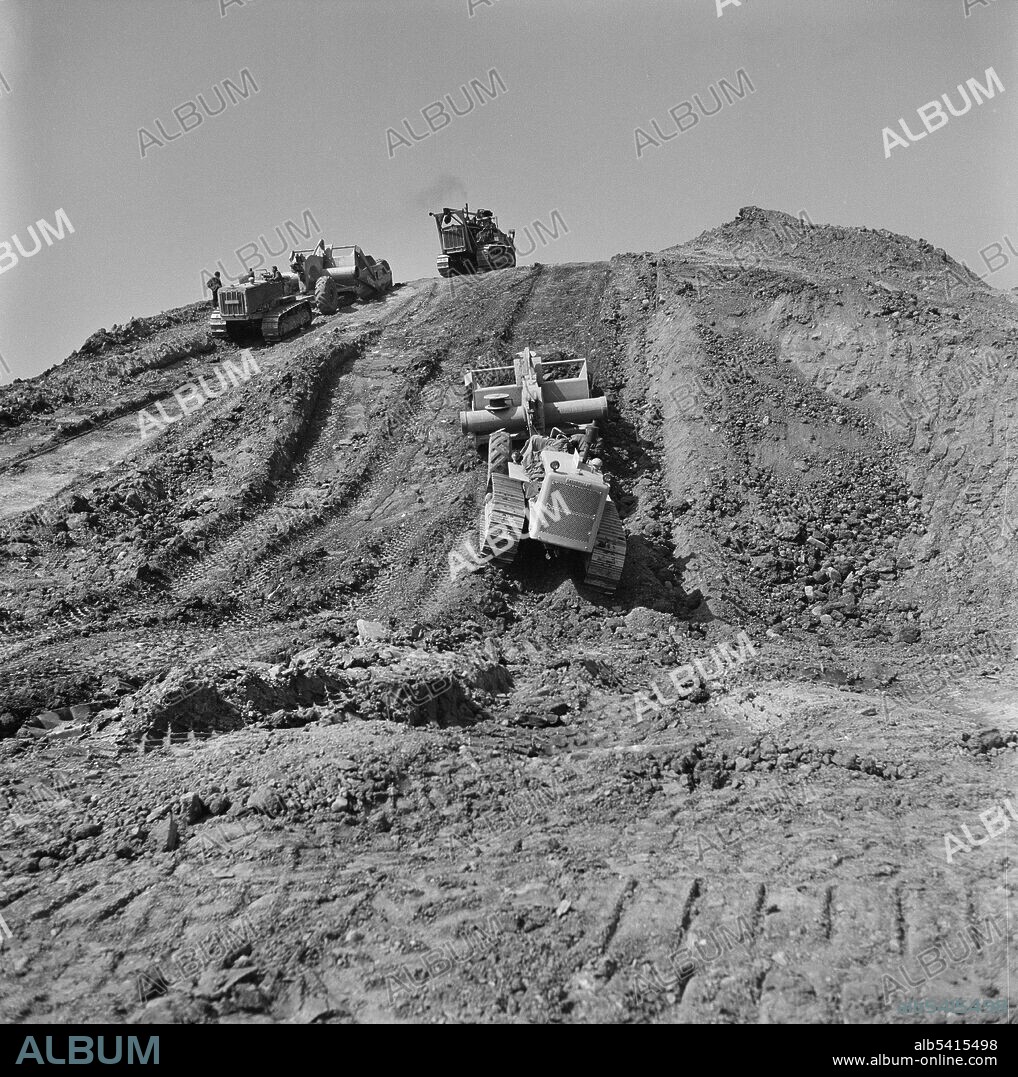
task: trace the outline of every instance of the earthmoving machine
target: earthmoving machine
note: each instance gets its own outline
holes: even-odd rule
[[[443,277],[480,273],[514,267],[516,263],[513,229],[506,233],[499,229],[497,220],[490,210],[481,209],[471,213],[466,204],[462,210],[447,208],[429,214],[435,218],[440,237],[441,253],[436,261],[439,274]]]
[[[549,546],[576,550],[585,556],[585,583],[608,593],[614,592],[625,562],[626,538],[599,459],[590,457],[598,442],[597,421],[607,414],[607,398],[591,396],[586,360],[544,361],[527,348],[516,356],[513,366],[470,370],[463,377],[471,398],[471,409],[460,413],[461,430],[474,437],[476,447],[487,443],[488,459],[486,496],[480,527],[480,559],[512,564],[521,539],[537,540]]]
[[[299,281],[304,291],[314,295],[316,309],[322,314],[333,314],[342,306],[357,300],[366,300],[383,294],[393,287],[392,271],[387,260],[377,261],[358,246],[331,246],[321,240],[314,249],[292,251],[290,257],[291,275]]]
[[[261,280],[251,280],[237,284],[222,286],[218,292],[217,303],[211,314],[209,325],[212,335],[220,337],[235,337],[257,326],[266,342],[276,342],[293,333],[311,322],[313,314],[310,301],[300,294],[300,282],[291,276],[274,279],[263,272]]]

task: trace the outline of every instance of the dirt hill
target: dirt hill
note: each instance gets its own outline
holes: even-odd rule
[[[1006,832],[984,820],[1015,790],[1015,473],[1018,307],[930,244],[887,232],[813,225],[753,207],[686,244],[600,263],[528,266],[453,285],[433,278],[399,285],[384,301],[346,309],[277,346],[213,341],[199,304],[99,332],[52,371],[0,390],[0,630],[0,791],[9,809],[0,840],[4,1020],[150,1020],[917,1021],[899,1007],[920,997],[994,1000],[974,1020],[1000,1022],[1007,979]],[[451,577],[448,557],[476,540],[485,465],[457,424],[466,368],[504,361],[527,345],[543,356],[587,357],[610,406],[604,461],[628,536],[627,568],[613,600],[586,590],[578,563],[525,547],[514,566]]]

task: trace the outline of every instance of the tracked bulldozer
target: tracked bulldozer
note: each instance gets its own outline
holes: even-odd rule
[[[210,315],[209,328],[214,336],[235,338],[257,327],[267,342],[276,342],[310,324],[313,314],[310,302],[306,296],[300,294],[299,281],[293,277],[278,277],[274,280],[263,273],[263,279],[223,286],[219,291],[216,306]]]
[[[460,412],[461,429],[480,447],[487,443],[487,486],[480,524],[480,560],[511,565],[522,540],[536,540],[550,547],[575,550],[585,557],[585,584],[613,594],[625,563],[626,537],[599,458],[592,456],[599,442],[597,424],[607,413],[607,399],[591,396],[586,360],[544,361],[527,348],[517,355],[513,366],[470,370],[463,379],[471,397],[471,409]]]
[[[314,295],[315,307],[320,314],[333,314],[342,306],[359,300],[367,300],[383,294],[393,287],[392,271],[386,260],[377,261],[358,246],[331,246],[321,240],[314,249],[292,251],[290,257],[291,276],[296,278],[305,292]]]
[[[429,214],[435,218],[440,238],[441,252],[437,260],[438,273],[443,277],[481,273],[514,267],[517,263],[514,242],[515,231],[504,232],[499,229],[497,220],[489,209],[471,212],[466,204],[462,210],[447,208]]]

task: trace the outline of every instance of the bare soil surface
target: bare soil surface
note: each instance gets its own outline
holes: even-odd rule
[[[1015,954],[1013,849],[1018,840],[1015,572],[1018,308],[926,242],[884,232],[800,224],[783,213],[746,208],[737,219],[682,246],[590,264],[531,265],[465,282],[420,280],[326,318],[281,345],[213,341],[200,304],[99,332],[58,368],[0,390],[0,807],[0,1015],[5,1021],[330,1022],[405,1021],[910,1022],[944,1019],[902,1012],[914,998],[990,1001],[949,1021],[1006,1022]],[[527,345],[543,356],[587,357],[610,406],[604,461],[628,536],[627,567],[613,599],[584,589],[579,562],[524,547],[514,566],[452,576],[448,557],[476,539],[486,464],[459,429],[465,369],[503,362]]]

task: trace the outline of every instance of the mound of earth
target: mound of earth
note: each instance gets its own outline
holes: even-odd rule
[[[4,1020],[333,1021],[418,1020],[911,1022],[942,1019],[901,1008],[913,996],[990,999],[996,1006],[964,1020],[1001,1021],[1011,939],[1003,837],[1016,760],[1014,455],[1018,314],[1013,301],[925,242],[882,231],[826,226],[749,206],[735,220],[676,247],[594,263],[519,267],[464,281],[419,280],[326,317],[280,345],[212,339],[199,303],[95,334],[62,365],[0,390],[0,633],[0,789],[11,823],[0,831]],[[629,541],[625,571],[612,599],[584,588],[579,560],[524,546],[512,567],[451,574],[448,556],[476,541],[486,464],[458,428],[465,369],[507,363],[524,347],[559,358],[586,358],[610,405],[602,454]]]

